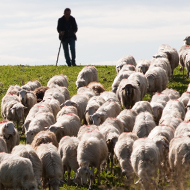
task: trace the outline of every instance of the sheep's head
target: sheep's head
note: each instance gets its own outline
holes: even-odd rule
[[[76,82],[77,89],[79,89],[81,87],[86,86],[86,81],[85,80],[81,80]]]
[[[26,138],[26,142],[27,144],[31,144],[35,136],[39,131],[27,131],[25,132]]]
[[[125,91],[125,93],[127,96],[131,96],[133,93],[133,89],[136,89],[136,87],[135,87],[131,84],[126,84],[128,85],[124,85],[126,86],[122,88],[122,91]]]
[[[14,123],[10,121],[7,122],[2,124],[1,128],[2,127],[3,128],[2,132],[3,130],[3,135],[5,139],[7,139],[11,136],[14,136],[16,134],[15,127]]]
[[[93,173],[88,166],[84,166],[79,168],[78,168],[76,173],[75,175],[75,179],[76,183],[81,184],[81,185],[86,184],[89,178],[94,175]]]
[[[19,120],[23,119],[24,117],[24,109],[28,108],[26,107],[22,104],[21,103],[17,103],[15,104],[14,104],[10,110],[13,115],[16,114]]]
[[[104,120],[104,116],[106,116],[102,113],[95,113],[92,115],[91,116],[93,123],[93,125],[97,125],[97,126],[101,124]]]

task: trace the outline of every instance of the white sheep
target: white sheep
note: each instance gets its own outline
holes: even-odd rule
[[[153,111],[151,106],[149,102],[147,101],[139,101],[137,102],[136,102],[132,108],[132,110],[133,110],[139,114],[140,112],[144,112],[147,111],[152,114],[153,114]]]
[[[16,146],[15,146],[12,151],[11,154],[13,155],[20,156],[24,158],[28,158],[31,161],[33,169],[37,184],[38,184],[38,186],[42,187],[41,181],[42,171],[42,164],[38,156],[34,150],[31,145],[25,145],[21,144]]]
[[[19,91],[19,98],[20,102],[27,108],[24,110],[24,113],[25,117],[28,115],[29,111],[37,102],[37,98],[33,91],[28,91],[24,89],[23,89]]]
[[[125,71],[120,71],[116,77],[115,77],[113,82],[112,85],[112,92],[116,93],[118,87],[122,79],[127,78],[136,71],[126,70],[128,71],[123,70]]]
[[[41,161],[42,165],[42,174],[43,184],[43,188],[47,188],[47,184],[50,184],[48,185],[54,189],[52,190],[58,190],[63,174],[63,172],[62,167],[63,169],[61,157],[57,149],[52,143],[47,143],[49,144],[41,144],[41,145],[37,147],[36,152]]]
[[[107,159],[107,167],[109,170],[110,160],[111,162],[111,166],[110,170],[112,174],[113,166],[113,164],[114,148],[120,134],[124,132],[124,127],[122,123],[119,119],[115,118],[111,118],[109,117],[98,127],[99,131],[103,134],[104,138],[105,138],[108,149],[109,155]]]
[[[127,179],[127,185],[130,186],[130,185],[134,180],[134,173],[133,169],[131,165],[131,161],[130,161],[133,145],[134,141],[138,139],[138,137],[134,134],[130,132],[131,133],[121,133],[116,144],[114,148],[114,152],[119,162],[122,172],[123,175],[126,175]]]
[[[99,130],[97,125],[82,125],[79,129],[77,136],[78,139],[81,140],[83,136],[83,134],[84,136],[86,132],[95,130]]]
[[[81,126],[80,118],[75,114],[71,113],[58,117],[57,122],[49,126],[49,130],[55,133],[55,134],[57,138],[58,143],[62,137],[65,136],[77,136],[79,129]]]
[[[171,88],[167,88],[160,93],[162,93],[168,95],[170,99],[176,99],[180,98],[180,93],[178,91]]]
[[[153,94],[153,93],[157,92],[161,92],[165,89],[168,82],[168,79],[166,71],[160,67],[154,67],[150,69],[145,73],[145,75],[148,81],[149,87],[148,85],[148,90],[147,90],[152,96]]]
[[[134,65],[136,68],[136,62],[133,56],[129,55],[125,56],[124,56],[119,59],[116,64],[116,72],[119,73],[119,72],[125,64]]]
[[[171,117],[173,111],[174,112],[173,116],[180,118],[177,116],[179,115],[175,113],[175,111],[179,112],[180,116],[181,119],[183,120],[185,116],[185,108],[183,104],[183,103],[176,99],[173,99],[169,100],[163,110],[162,114],[163,116],[169,114]]]
[[[184,186],[184,178],[189,171],[190,163],[189,164],[190,150],[190,138],[181,136],[182,137],[177,137],[172,139],[170,143],[169,150],[169,163],[173,174],[173,178],[174,184],[177,189],[186,189]]]
[[[25,84],[26,85],[21,86],[21,89],[24,89],[30,91],[34,91],[36,88],[41,87],[41,83],[37,80],[33,81],[30,81]]]
[[[1,137],[5,140],[7,148],[8,153],[10,153],[12,150],[14,146],[18,145],[20,141],[20,137],[18,132],[16,128],[15,127],[14,123],[10,121],[4,121],[0,122],[0,137]]]
[[[145,95],[147,91],[148,86],[148,82],[147,79],[144,74],[139,72],[134,72],[136,73],[131,74],[128,79],[135,80],[136,80],[136,81],[139,86],[141,93],[141,101]]]
[[[19,97],[18,96],[13,94],[14,95],[7,94],[9,95],[5,95],[2,99],[1,106],[1,114],[3,118],[8,120],[13,121],[17,123],[17,130],[19,125],[19,124],[22,119],[23,122],[24,118],[24,112],[25,106],[19,101]]]
[[[154,120],[156,123],[157,124],[158,124],[162,115],[162,114],[164,107],[161,103],[157,102],[151,102],[150,104],[152,108],[152,112],[154,119]]]
[[[66,101],[65,101],[64,105],[68,106],[72,105],[76,105],[77,111],[78,111],[78,115],[81,121],[85,119],[85,112],[86,108],[89,98],[89,97],[84,95],[78,94],[74,94],[76,95],[73,95],[71,99]]]
[[[118,99],[122,106],[128,109],[132,108],[135,103],[141,100],[141,91],[138,84],[135,80],[129,79],[123,79],[120,83],[116,93]]]
[[[188,110],[185,115],[184,121],[190,121],[190,110]]]
[[[10,85],[6,93],[7,94],[14,94],[18,96],[19,94],[19,90],[20,92],[21,88],[19,85]]]
[[[147,190],[152,189],[156,189],[156,184],[154,180],[152,179],[153,177],[156,178],[157,176],[157,172],[159,167],[160,161],[160,155],[159,150],[155,143],[152,139],[146,138],[140,138],[135,141],[133,145],[133,150],[131,156],[131,164],[133,168],[134,171],[139,178],[139,180],[135,183],[141,182],[144,189]]]
[[[63,93],[61,93],[60,87],[52,87],[54,88],[50,88],[45,91],[44,95],[43,100],[51,99],[53,98],[59,101],[60,105],[65,102],[65,97]]]
[[[105,91],[101,93],[100,96],[101,97],[106,101],[109,100],[119,101],[115,93],[111,91]]]
[[[0,153],[0,189],[19,189],[36,190],[38,189],[33,170],[31,161],[29,159],[18,156],[5,153]]]
[[[187,136],[189,136],[190,134],[190,122],[188,121],[185,121],[181,122],[178,126],[175,131],[174,137]]]
[[[49,88],[60,86],[68,88],[68,84],[69,86],[68,81],[68,80],[66,75],[61,74],[59,75],[55,75],[50,78],[47,84],[47,87],[51,87]]]
[[[61,109],[61,107],[60,103],[57,99],[51,98],[50,99],[42,100],[44,102],[50,105],[50,106],[52,110],[52,112],[55,118],[56,118],[58,113]]]
[[[97,111],[91,116],[92,118],[93,124],[98,125],[102,124],[108,117],[117,117],[117,116],[120,112],[121,111],[121,107],[119,103],[115,101],[107,100],[109,101],[107,101],[99,107]]]
[[[132,132],[136,117],[138,115],[137,112],[131,109],[125,109],[121,111],[117,117],[122,122],[125,129],[125,131],[127,131]]]
[[[162,57],[159,53],[158,55],[154,55],[152,61],[151,59],[151,64],[149,68],[150,69],[153,67],[159,67],[163,68],[166,72],[169,80],[170,80],[172,70],[171,69],[170,63],[168,59],[164,57]]]
[[[23,131],[27,131],[30,123],[35,117],[36,116],[40,113],[44,113],[49,112],[53,113],[53,111],[50,105],[46,102],[42,101],[43,102],[40,102],[34,105],[30,110],[26,118],[25,117],[25,121],[22,127],[23,129]]]
[[[190,92],[188,91],[187,91],[183,93],[182,94],[178,99],[180,101],[184,104],[185,108],[187,109],[188,102],[190,99]]]
[[[168,125],[174,127],[176,129],[178,126],[183,120],[180,118],[172,117],[168,114],[169,115],[163,116],[161,117],[159,121],[159,125]]]
[[[160,54],[164,54],[165,57],[168,58],[169,61],[171,66],[172,72],[172,76],[173,74],[173,72],[175,68],[179,65],[179,55],[176,49],[171,47],[171,46],[163,44],[159,47],[158,52]]]
[[[29,130],[25,131],[26,139],[27,144],[31,144],[34,137],[37,133],[44,130],[46,126],[47,127],[48,127],[54,124],[55,122],[55,120],[54,115],[50,112],[46,112],[44,113],[40,113],[36,115],[34,119],[32,119],[28,127],[28,129]]]
[[[57,113],[56,120],[59,119],[57,118],[66,114],[72,113],[78,115],[78,112],[76,107],[78,106],[75,104],[76,106],[69,105],[71,106],[65,106],[61,108],[61,110]]]
[[[64,178],[65,170],[67,170],[68,179],[67,184],[70,185],[70,174],[72,169],[75,173],[76,173],[79,166],[77,160],[77,150],[79,142],[78,138],[76,137],[64,136],[59,143],[59,146],[58,151],[61,157],[63,166],[63,180]]]
[[[140,138],[147,137],[152,129],[156,126],[156,124],[154,120],[153,115],[146,111],[144,112],[139,113],[136,117],[135,123],[133,129],[133,131],[132,132],[138,136]]]
[[[151,64],[151,61],[147,59],[142,59],[138,61],[136,66],[136,70],[137,72],[141,72],[141,73],[145,74],[149,68]]]
[[[105,99],[104,101],[103,97],[99,96],[95,96],[91,98],[90,98],[87,104],[85,112],[85,118],[88,125],[93,123],[91,116],[92,115],[97,111],[99,107],[103,105],[104,102],[105,104]],[[80,87],[79,89],[81,89]]]
[[[156,92],[152,97],[151,100],[151,102],[155,102],[160,103],[165,107],[166,103],[170,100],[169,96],[167,94],[159,93]]]
[[[94,175],[94,168],[97,168],[98,182],[99,185],[100,183],[100,168],[101,164],[105,161],[108,155],[108,149],[106,143],[106,142],[103,136],[100,132],[96,130],[97,131],[92,131],[85,134],[85,136],[79,143],[77,150],[77,159],[79,166],[75,178],[75,180],[79,181],[80,180],[82,184],[82,185],[87,183],[87,180],[90,178],[89,190],[92,186],[92,183]],[[91,171],[90,169],[91,166]]]
[[[183,70],[183,80],[184,78],[184,68],[186,68],[187,72],[187,79],[189,76],[190,67],[189,63],[190,59],[189,60],[190,56],[189,54],[190,46],[190,45],[185,44],[181,46],[179,50],[179,58],[180,70]]]
[[[136,67],[133,65],[129,64],[125,64],[125,66],[124,64],[120,71],[121,72],[126,71],[130,71],[128,70],[132,71],[136,71]]]
[[[97,69],[93,66],[85,66],[79,73],[77,77],[76,83],[77,89],[83,86],[87,86],[89,83],[94,81],[98,82],[98,74]]]
[[[88,96],[89,98],[89,99],[94,96],[96,95],[94,91],[92,91],[94,90],[86,86],[82,86],[84,87],[80,87],[77,91],[77,94],[84,95]]]

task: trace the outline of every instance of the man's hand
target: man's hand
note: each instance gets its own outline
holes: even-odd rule
[[[60,35],[62,35],[63,36],[65,32],[66,31],[60,31]]]

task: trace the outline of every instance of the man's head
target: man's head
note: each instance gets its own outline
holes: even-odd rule
[[[64,15],[68,21],[69,18],[71,13],[71,9],[70,8],[66,8],[64,11]]]

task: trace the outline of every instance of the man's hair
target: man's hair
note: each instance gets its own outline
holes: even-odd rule
[[[64,13],[64,14],[68,11],[72,12],[71,11],[71,9],[69,8],[65,8]]]

